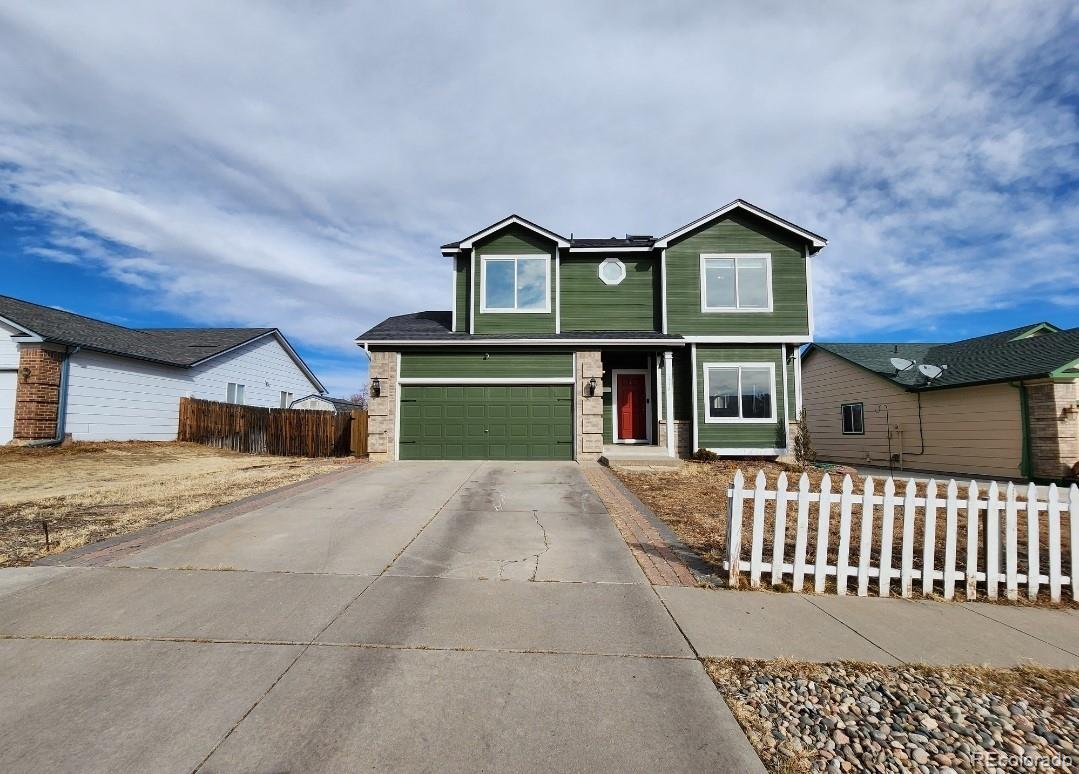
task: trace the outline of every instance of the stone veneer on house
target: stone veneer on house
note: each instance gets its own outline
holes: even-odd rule
[[[398,363],[400,355],[396,352],[384,351],[374,351],[370,353],[369,376],[372,380],[377,377],[380,381],[380,397],[369,396],[368,405],[369,425],[368,430],[368,443],[369,459],[373,461],[386,461],[395,459]]]
[[[577,396],[576,417],[576,460],[581,461],[596,461],[603,453],[603,403],[602,390],[603,376],[602,353],[598,351],[577,351],[576,356],[576,365],[577,375],[574,391]],[[596,395],[588,398],[586,386],[591,378],[596,380],[597,386]]]

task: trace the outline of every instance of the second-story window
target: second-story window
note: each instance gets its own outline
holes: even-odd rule
[[[771,273],[771,255],[762,253],[758,254],[702,254],[700,267],[701,283],[701,308],[703,312],[767,312],[772,310]]]
[[[481,312],[550,312],[549,256],[544,255],[531,256],[483,256],[481,269],[482,295]]]

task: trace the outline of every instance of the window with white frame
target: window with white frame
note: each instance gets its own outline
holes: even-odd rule
[[[526,312],[543,313],[550,312],[550,257],[545,255],[523,256],[486,256],[482,257],[481,276],[482,280],[481,311],[499,313]]]
[[[702,254],[700,264],[702,311],[709,312],[766,312],[772,310],[771,271],[771,254],[761,253],[757,254]]]
[[[725,422],[769,422],[776,420],[775,393],[775,366],[770,363],[746,363],[742,364],[706,363],[703,368],[704,376],[705,421],[718,423]]]
[[[286,391],[280,391],[280,408],[288,408],[291,404],[293,400],[293,393]]]
[[[852,403],[842,404],[841,408],[842,414],[842,434],[864,434],[864,410],[863,403]]]
[[[228,382],[227,386],[226,397],[227,403],[244,405],[244,400],[245,384]]]
[[[598,276],[603,283],[609,285],[618,285],[626,278],[627,272],[625,265],[620,259],[612,257],[604,259],[599,265],[598,270]]]

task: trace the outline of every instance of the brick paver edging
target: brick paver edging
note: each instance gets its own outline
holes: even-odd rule
[[[697,578],[672,547],[670,542],[663,533],[630,498],[631,496],[608,469],[594,463],[582,465],[585,476],[604,504],[617,528],[652,585],[697,587]]]
[[[348,463],[343,469],[321,474],[287,485],[252,495],[230,503],[176,519],[157,523],[134,532],[122,534],[40,559],[31,564],[35,566],[105,566],[125,556],[147,548],[161,544],[198,530],[250,512],[309,490],[314,489],[369,469],[372,465],[365,463]]]

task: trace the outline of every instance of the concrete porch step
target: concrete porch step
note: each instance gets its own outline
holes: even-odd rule
[[[611,468],[620,467],[632,468],[649,467],[678,467],[683,463],[677,458],[669,456],[666,448],[652,445],[605,445],[599,462]]]

